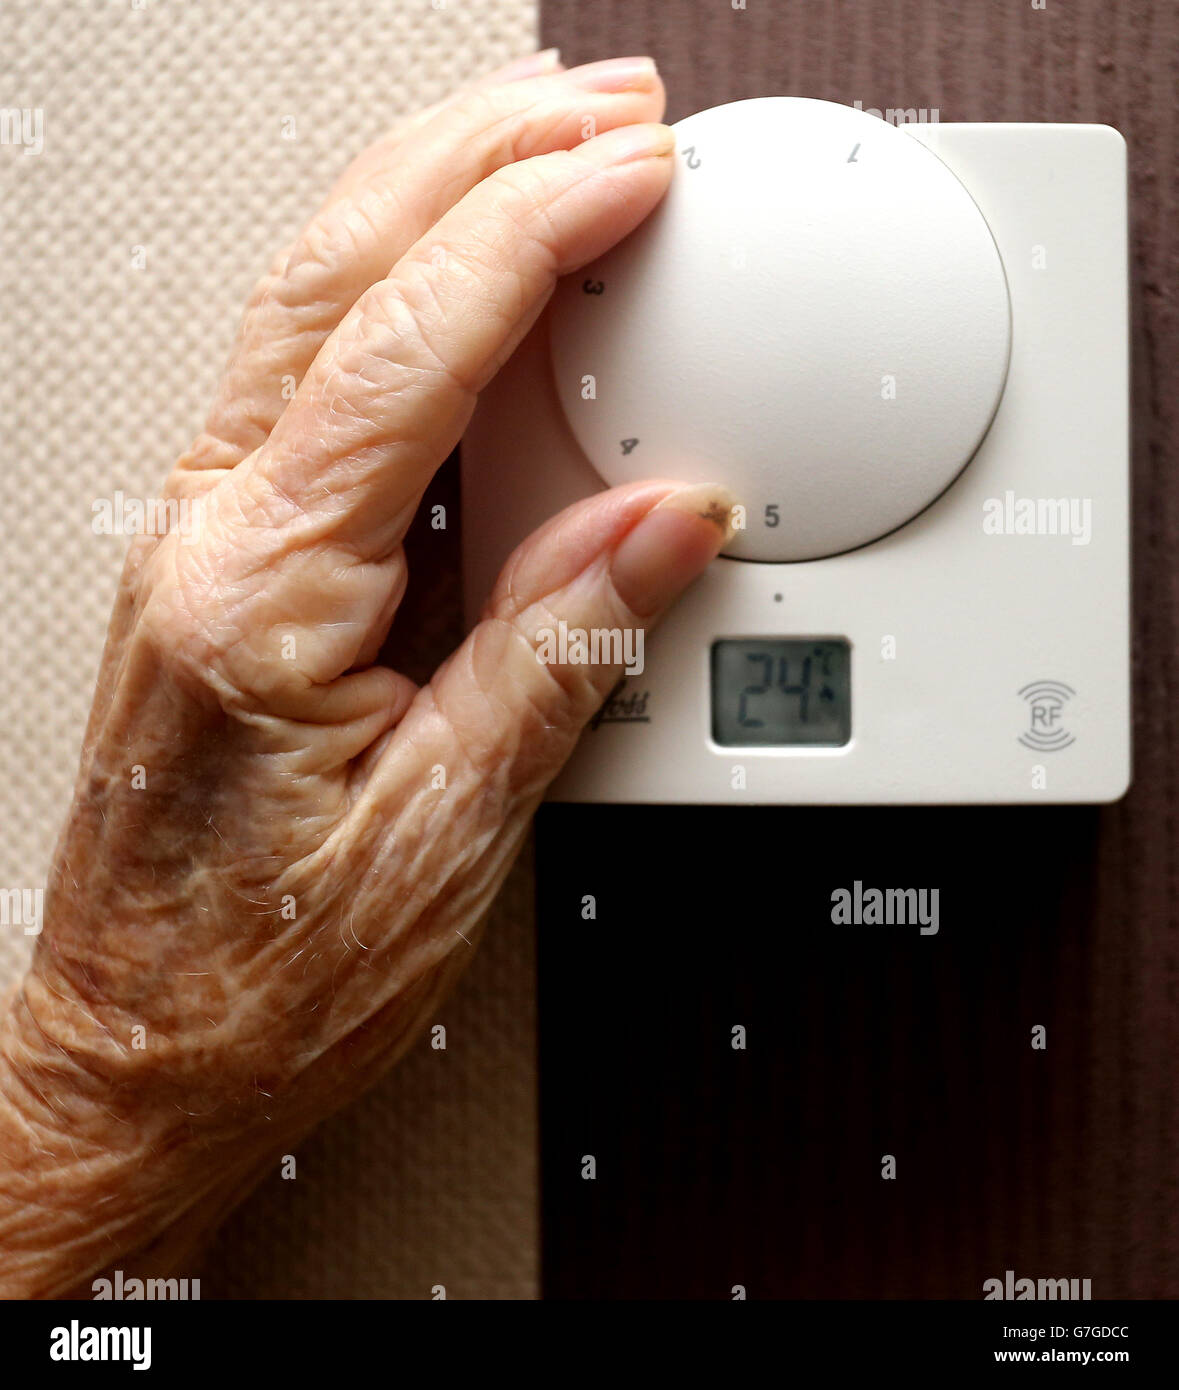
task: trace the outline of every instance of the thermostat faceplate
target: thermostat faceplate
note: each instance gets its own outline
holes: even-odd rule
[[[557,800],[758,804],[1100,802],[1120,797],[1130,777],[1128,406],[1128,335],[1125,146],[1118,132],[1104,126],[924,125],[891,130],[887,139],[916,141],[943,163],[969,195],[996,246],[1010,304],[1010,356],[998,408],[973,458],[925,510],[858,548],[793,562],[718,559],[648,637],[643,673],[627,678],[590,729],[551,794]],[[472,620],[511,549],[556,511],[604,486],[564,418],[544,320],[483,396],[463,446],[465,580]],[[575,341],[559,337],[558,362],[577,367]],[[803,714],[803,697],[823,701],[821,729]],[[771,458],[774,440],[750,440],[750,454]],[[569,295],[599,268],[589,267],[559,293]],[[652,472],[678,476],[671,459]],[[749,662],[744,686],[733,662]],[[807,651],[819,652],[803,679]],[[704,170],[676,169],[676,181]]]

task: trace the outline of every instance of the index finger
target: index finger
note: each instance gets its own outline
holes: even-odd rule
[[[399,260],[392,273],[362,296],[316,359],[270,440],[239,474],[247,515],[252,500],[272,527],[278,513],[318,545],[336,544],[361,561],[380,560],[399,546],[418,498],[465,428],[478,393],[534,323],[560,276],[594,259],[632,230],[652,210],[670,182],[674,136],[668,127],[654,123],[624,127],[593,138],[574,150],[547,154],[500,169],[469,193]]]
[[[200,439],[180,465],[184,473],[234,467],[263,443],[288,406],[290,382],[299,383],[325,342],[364,291],[388,275],[397,260],[472,188],[502,165],[579,143],[589,126],[600,132],[633,122],[659,119],[663,109],[663,88],[650,60],[638,58],[615,64],[594,64],[560,74],[547,68],[522,80],[483,82],[465,90],[359,156],[306,227],[258,285],[243,320],[237,342]]]

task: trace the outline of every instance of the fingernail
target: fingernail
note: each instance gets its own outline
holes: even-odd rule
[[[565,78],[583,89],[604,92],[619,92],[633,90],[649,90],[655,86],[656,66],[652,58],[644,56],[634,56],[605,60],[577,66],[566,71]]]
[[[560,50],[554,46],[545,50],[519,58],[498,70],[494,77],[501,81],[512,81],[553,72],[560,66]]]
[[[616,128],[596,137],[590,142],[606,162],[618,164],[646,157],[671,155],[675,146],[675,135],[669,126],[658,123],[640,123]]]
[[[650,616],[665,607],[711,562],[733,533],[734,496],[721,485],[695,485],[683,487],[662,500],[627,535],[615,551],[611,564],[611,576],[617,593],[637,616]]]

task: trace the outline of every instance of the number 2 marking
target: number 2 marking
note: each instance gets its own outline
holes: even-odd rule
[[[688,168],[695,169],[700,167],[701,160],[694,146],[686,148],[683,152],[686,162]]]

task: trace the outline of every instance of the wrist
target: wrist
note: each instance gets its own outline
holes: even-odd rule
[[[0,1012],[0,1298],[90,1297],[92,1280],[116,1269],[137,1277],[191,1275],[201,1248],[223,1219],[258,1184],[276,1145],[294,1141],[300,1128],[286,1105],[270,1106],[270,1114],[255,1113],[252,1124],[213,1084],[179,1086],[160,1063],[83,1044],[68,1021],[78,1006],[55,995],[34,969]]]
[[[51,1297],[63,1294],[116,1257],[151,1240],[168,1220],[169,1189],[175,1191],[185,1157],[175,1144],[161,1153],[159,1128],[131,1109],[132,1099],[63,1043],[41,1008],[43,985],[30,975],[10,999],[0,1018],[0,1295],[8,1297]]]

